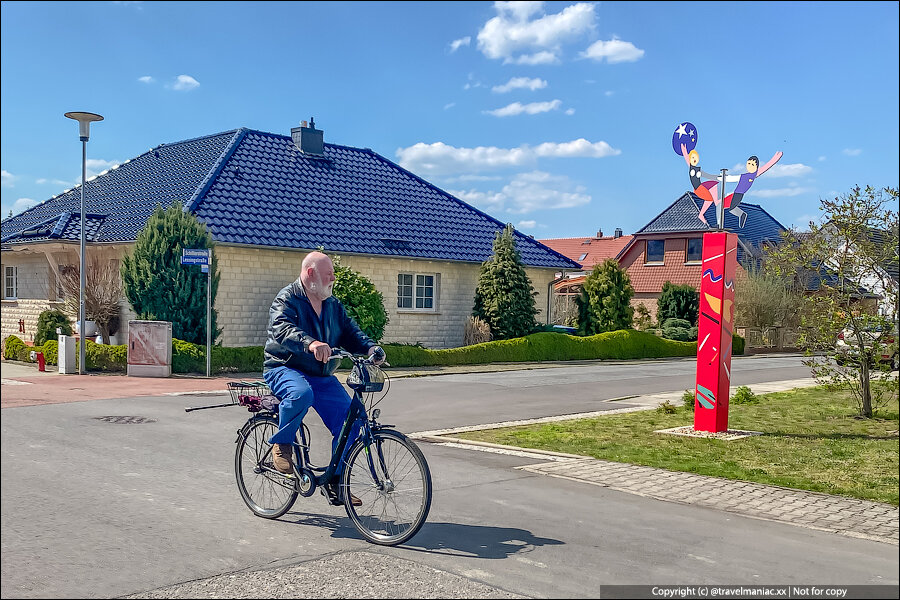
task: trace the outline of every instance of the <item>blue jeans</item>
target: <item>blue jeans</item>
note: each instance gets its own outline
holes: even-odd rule
[[[290,444],[294,442],[299,428],[309,408],[313,407],[333,436],[332,454],[337,446],[337,440],[351,405],[351,398],[339,381],[335,376],[321,377],[309,376],[288,367],[277,367],[264,372],[264,378],[274,395],[280,399],[279,412],[279,429],[268,441],[273,444],[277,443]],[[362,423],[361,418],[351,429],[345,449],[345,454],[359,434]],[[340,462],[336,473],[340,474],[343,461]]]

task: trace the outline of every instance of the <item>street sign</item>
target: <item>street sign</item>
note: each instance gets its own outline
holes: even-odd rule
[[[209,249],[190,249],[184,248],[181,261],[181,264],[205,265],[209,265]]]

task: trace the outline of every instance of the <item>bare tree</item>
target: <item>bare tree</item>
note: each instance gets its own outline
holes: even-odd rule
[[[122,281],[119,272],[118,261],[93,257],[89,257],[86,267],[85,294],[85,319],[95,321],[105,344],[110,342],[110,324],[119,317],[119,301],[123,294]],[[78,265],[70,265],[60,268],[60,282],[65,295],[64,305],[66,312],[78,318],[80,286],[80,271]]]

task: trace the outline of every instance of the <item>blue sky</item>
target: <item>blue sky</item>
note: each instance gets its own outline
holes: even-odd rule
[[[243,127],[281,134],[312,116],[328,142],[371,149],[473,205],[539,239],[637,231],[690,187],[686,166],[672,148],[672,135],[680,121],[689,121],[698,127],[700,164],[704,171],[741,173],[750,154],[764,162],[781,150],[783,159],[755,183],[743,201],[762,205],[786,227],[819,218],[819,199],[846,193],[855,185],[898,186],[898,2],[397,2],[2,2],[0,45],[2,112],[2,217],[17,213],[81,182],[81,151],[76,124],[62,113],[78,110],[100,113],[106,120],[93,124],[88,149],[89,177],[158,145]]]

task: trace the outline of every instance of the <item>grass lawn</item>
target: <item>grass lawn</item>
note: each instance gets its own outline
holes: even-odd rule
[[[900,465],[900,444],[898,440],[898,399],[894,397],[870,420],[855,418],[855,404],[848,394],[817,387],[760,395],[758,403],[730,405],[729,429],[759,431],[765,434],[733,441],[694,438],[654,433],[655,430],[691,425],[694,414],[681,407],[672,415],[653,410],[523,427],[467,432],[456,437],[521,447],[563,452],[622,462],[834,494],[898,505],[898,469]]]

